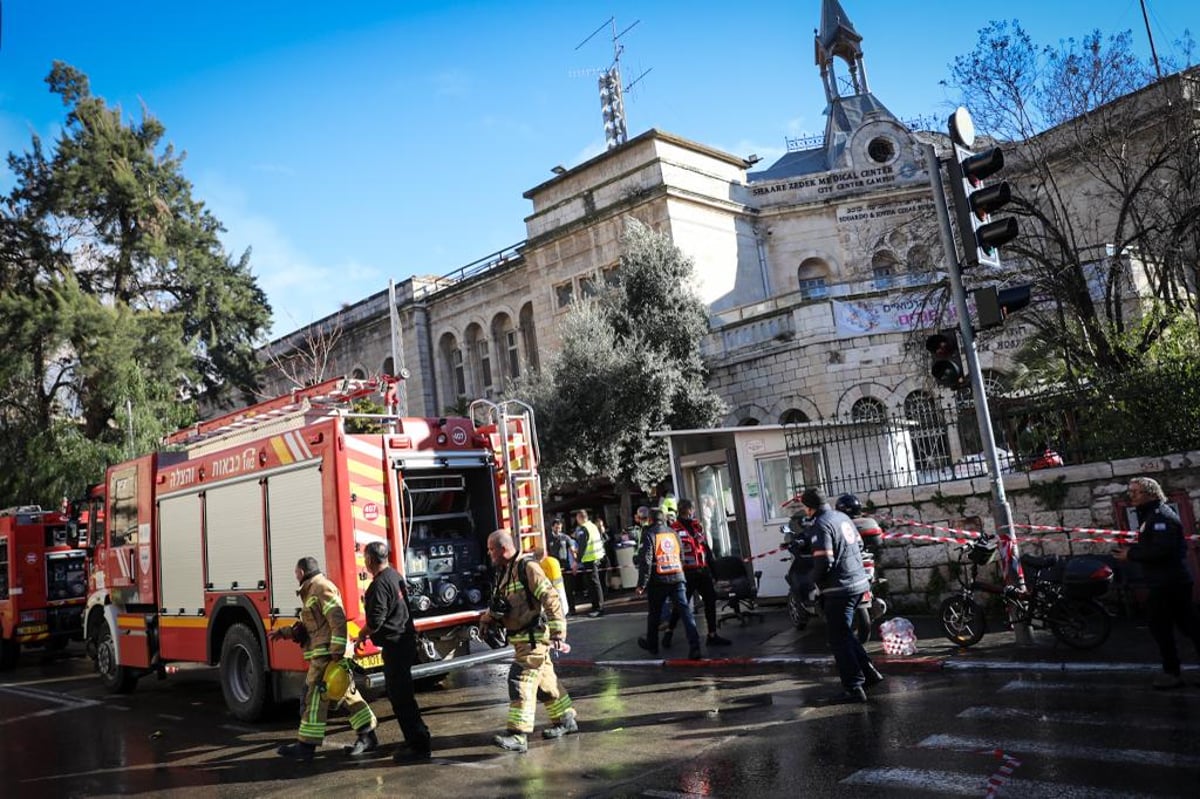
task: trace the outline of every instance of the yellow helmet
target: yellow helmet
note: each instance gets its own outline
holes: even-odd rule
[[[353,679],[349,665],[344,658],[328,664],[323,675],[326,697],[331,700],[340,701],[345,695],[351,686]]]

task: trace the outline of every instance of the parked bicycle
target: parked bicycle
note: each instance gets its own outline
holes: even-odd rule
[[[1020,559],[1026,578],[1026,590],[1022,592],[1011,586],[992,584],[978,580],[978,568],[992,562],[996,555],[996,541],[981,539],[958,547],[958,557],[962,567],[958,569],[959,591],[941,603],[940,614],[946,637],[956,644],[966,647],[976,644],[988,630],[984,607],[975,600],[976,591],[1000,596],[1010,622],[1027,624],[1034,629],[1048,629],[1061,642],[1075,649],[1091,649],[1101,646],[1110,635],[1112,623],[1109,613],[1096,599],[1107,591],[1113,579],[1113,569],[1099,558],[1084,556],[1071,557],[1022,555]]]

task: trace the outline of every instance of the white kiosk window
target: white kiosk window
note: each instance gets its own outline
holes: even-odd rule
[[[761,489],[760,498],[764,520],[788,519],[796,509],[782,506],[806,487],[822,485],[819,452],[813,451],[789,455],[783,454],[761,458],[757,461]]]

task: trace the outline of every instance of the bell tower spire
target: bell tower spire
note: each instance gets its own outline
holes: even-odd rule
[[[848,91],[847,96],[865,95],[870,93],[863,58],[862,39],[837,0],[822,0],[821,27],[815,32],[815,59],[820,71],[828,102],[832,103],[843,96],[839,89],[837,76],[834,69],[834,58],[840,58],[846,63],[849,73]]]

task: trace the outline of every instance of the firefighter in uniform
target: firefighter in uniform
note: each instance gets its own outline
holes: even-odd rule
[[[580,563],[587,574],[589,596],[593,607],[588,615],[594,617],[603,616],[603,590],[599,568],[605,552],[603,538],[597,526],[589,520],[588,512],[582,509],[574,512],[577,526],[575,532]]]
[[[494,737],[495,745],[510,751],[527,752],[528,734],[533,731],[537,699],[544,703],[552,725],[542,731],[543,738],[556,739],[579,731],[570,696],[559,684],[550,655],[552,649],[562,649],[566,636],[566,623],[558,592],[534,557],[518,557],[511,533],[502,529],[490,534],[487,543],[489,555],[496,569],[496,585],[490,604],[481,621],[482,626],[501,625],[515,651],[508,678],[510,704],[505,733]]]
[[[303,557],[298,562],[294,572],[300,585],[299,594],[302,606],[300,620],[291,626],[273,630],[270,638],[292,640],[302,646],[304,658],[307,662],[306,689],[297,741],[279,747],[278,755],[304,761],[311,761],[316,748],[325,738],[329,702],[326,698],[325,674],[327,666],[344,658],[347,647],[347,623],[339,591],[332,581],[322,574],[315,557]],[[350,716],[350,724],[359,736],[349,752],[355,755],[378,748],[376,717],[351,680],[343,698]]]
[[[729,640],[719,635],[716,607],[717,601],[715,584],[711,568],[713,555],[709,542],[699,521],[694,518],[694,503],[687,498],[679,500],[678,516],[671,526],[679,535],[687,598],[689,603],[697,592],[702,599],[707,627],[707,645],[730,645]],[[663,635],[662,646],[670,646],[680,615],[679,607],[673,604],[667,631]]]
[[[669,527],[664,520],[665,515],[659,507],[650,511],[651,523],[643,532],[639,569],[640,573],[637,591],[639,597],[648,591],[649,605],[646,636],[638,638],[637,645],[657,656],[658,651],[658,627],[665,601],[671,600],[681,612],[690,647],[689,659],[699,659],[701,655],[699,636],[692,610],[686,596],[680,540],[677,532]]]

